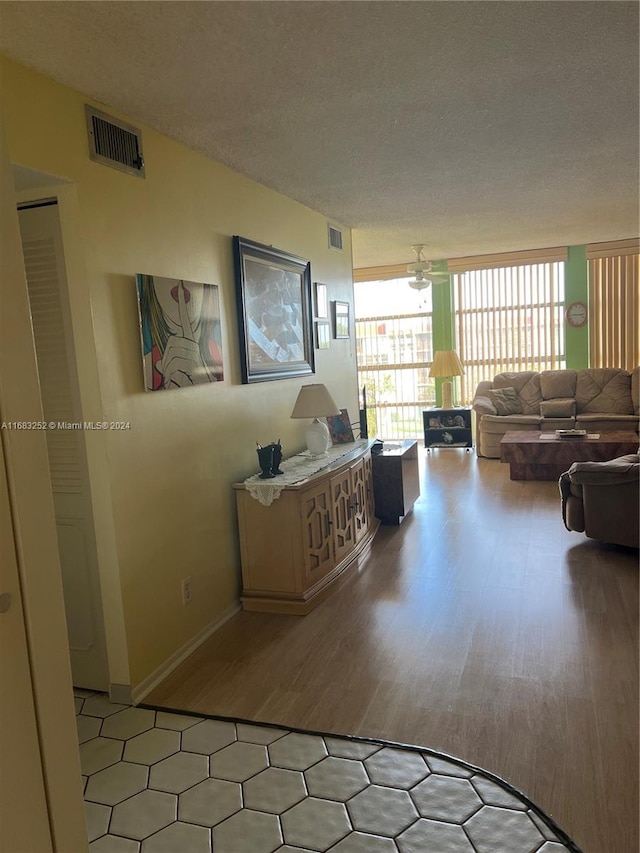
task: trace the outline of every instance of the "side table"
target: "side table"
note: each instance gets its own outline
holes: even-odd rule
[[[472,447],[471,407],[458,407],[447,409],[434,407],[423,411],[424,440],[427,451],[432,447],[462,447],[468,452]]]
[[[375,514],[384,524],[398,525],[404,516],[409,513],[420,494],[418,458],[418,445],[416,440],[406,440],[399,442],[389,442],[384,444],[382,453],[372,454],[372,466]]]

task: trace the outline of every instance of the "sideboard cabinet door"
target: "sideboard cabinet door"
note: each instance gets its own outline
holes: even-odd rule
[[[357,543],[366,534],[371,520],[370,502],[371,487],[371,466],[366,466],[364,459],[351,468],[351,482],[353,515],[355,542]],[[368,456],[366,461],[371,461]]]
[[[342,560],[353,548],[356,543],[353,513],[352,481],[350,469],[348,468],[330,480],[334,535],[334,545],[336,561]]]
[[[312,586],[333,568],[335,563],[333,540],[331,505],[331,493],[329,484],[325,482],[303,493],[301,499],[302,528],[304,540],[305,588]]]

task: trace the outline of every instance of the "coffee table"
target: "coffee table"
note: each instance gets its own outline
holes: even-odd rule
[[[632,431],[616,431],[591,434],[584,438],[557,438],[554,432],[516,431],[505,433],[500,443],[500,461],[510,463],[510,480],[556,480],[575,461],[607,461],[622,455],[637,453],[640,442],[639,435]]]

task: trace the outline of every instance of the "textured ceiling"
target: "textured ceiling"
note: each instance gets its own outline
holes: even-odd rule
[[[411,243],[426,243],[426,257],[436,258],[607,240],[638,236],[639,9],[637,2],[486,2],[482,0],[323,2],[25,2],[0,2],[0,51],[166,134],[354,230],[354,266],[412,261]]]

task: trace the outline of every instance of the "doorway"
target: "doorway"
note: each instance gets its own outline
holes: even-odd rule
[[[61,226],[56,198],[49,198],[19,206],[18,212],[39,377],[64,596],[73,683],[76,687],[104,691],[110,688],[102,605],[82,414],[65,270]]]

